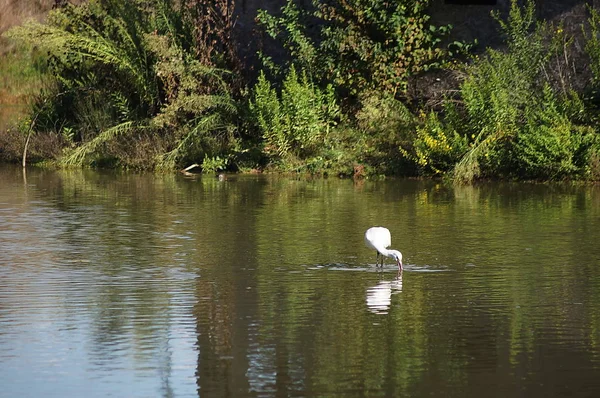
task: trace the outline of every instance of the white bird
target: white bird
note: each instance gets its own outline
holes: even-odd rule
[[[366,246],[377,251],[377,256],[376,265],[379,266],[379,257],[382,256],[381,265],[383,267],[383,256],[392,258],[396,261],[400,271],[403,271],[402,258],[402,254],[397,250],[386,249],[391,245],[391,235],[389,229],[382,227],[371,227],[365,233],[365,242]]]

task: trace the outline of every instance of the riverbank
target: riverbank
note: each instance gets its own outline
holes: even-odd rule
[[[288,3],[280,12],[260,12],[257,17],[261,29],[256,38],[269,44],[251,56],[263,60],[254,70],[247,66],[248,55],[239,54],[239,39],[234,34],[234,5],[227,1],[193,2],[194,7],[180,7],[157,1],[131,8],[120,0],[61,6],[51,12],[44,23],[28,23],[3,35],[17,47],[11,68],[5,67],[3,75],[11,78],[10,87],[20,86],[21,73],[31,68],[39,91],[28,97],[29,109],[19,123],[0,133],[0,161],[20,161],[27,132],[32,131],[28,160],[54,163],[60,167],[111,167],[133,169],[172,170],[199,163],[203,171],[279,171],[362,177],[386,175],[407,176],[442,176],[461,183],[480,179],[565,180],[600,180],[600,142],[598,128],[596,84],[600,67],[597,12],[591,8],[577,35],[571,26],[537,20],[533,2],[519,8],[514,1],[507,15],[493,14],[504,44],[500,49],[476,51],[475,42],[451,41],[452,26],[432,24],[427,2],[412,10],[386,5],[362,9],[347,9],[336,3],[323,2],[307,11]],[[342,18],[349,13],[363,22]]]

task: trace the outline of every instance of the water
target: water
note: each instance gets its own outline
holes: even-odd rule
[[[494,184],[457,188],[430,181],[391,180],[378,182],[325,179],[312,180],[261,176],[230,176],[225,182],[209,176],[189,178],[179,175],[118,174],[87,171],[28,171],[25,180],[20,169],[2,166],[0,174],[0,397],[259,397],[282,396],[329,397],[427,396],[442,397],[592,397],[600,394],[600,188],[525,184]],[[386,225],[392,232],[392,247],[403,251],[405,270],[400,276],[391,259],[382,271],[375,268],[375,255],[362,242],[364,230],[373,225]]]

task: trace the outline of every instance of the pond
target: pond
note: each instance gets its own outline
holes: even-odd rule
[[[71,170],[52,171],[1,166],[0,179],[0,397],[264,397],[279,396],[326,397],[422,397],[600,397],[600,186],[492,183],[454,188],[435,181],[405,180],[363,181],[279,177],[258,175],[204,176],[162,175]],[[405,269],[401,274],[391,258],[377,270],[375,252],[364,247],[364,230],[375,225],[384,225],[392,232],[392,247],[403,252]]]

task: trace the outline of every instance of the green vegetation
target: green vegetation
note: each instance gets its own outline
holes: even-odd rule
[[[470,180],[478,175],[537,179],[554,179],[572,176],[585,176],[590,174],[588,158],[600,149],[597,133],[592,126],[581,124],[581,117],[585,112],[585,106],[575,91],[553,88],[549,73],[559,46],[569,45],[560,28],[554,31],[549,25],[534,22],[534,3],[530,2],[523,11],[514,5],[507,21],[498,20],[507,38],[508,51],[488,50],[485,57],[471,65],[467,70],[468,75],[461,87],[467,123],[463,129],[463,136],[470,137],[469,148],[455,166],[454,175],[456,179]]]
[[[250,110],[256,119],[256,124],[261,134],[263,145],[263,151],[273,160],[280,161],[282,166],[293,164],[302,164],[322,152],[324,146],[332,147],[329,138],[329,129],[335,125],[335,119],[339,112],[334,95],[330,86],[323,92],[310,81],[304,71],[300,77],[292,65],[283,83],[280,95],[262,73],[253,89],[253,98],[250,103]]]
[[[37,115],[37,133],[55,135],[63,139],[66,150],[58,162],[66,166],[97,165],[149,168],[172,168],[177,164],[208,156],[228,155],[238,149],[236,130],[238,104],[234,99],[237,83],[226,66],[230,60],[216,47],[207,48],[205,42],[225,35],[230,27],[220,25],[215,29],[211,20],[197,13],[202,9],[203,2],[198,0],[195,8],[169,1],[135,2],[133,6],[126,2],[92,0],[80,6],[67,5],[51,12],[46,23],[30,22],[10,30],[7,36],[42,48],[49,54],[47,67],[55,78],[54,84],[40,93],[32,107],[32,113]],[[145,154],[128,150],[151,142]],[[231,12],[224,2],[216,2],[223,12]],[[196,31],[205,24],[204,37]]]
[[[442,66],[448,58],[449,51],[441,47],[442,38],[449,33],[451,26],[437,26],[430,24],[427,12],[429,1],[409,1],[387,2],[368,0],[340,1],[330,0],[313,2],[313,13],[301,12],[292,0],[288,0],[279,18],[263,11],[259,13],[259,19],[270,36],[281,39],[293,62],[297,62],[318,81],[330,81],[339,90],[350,95],[357,95],[366,89],[405,94],[409,77],[423,71]],[[317,21],[318,32],[310,32],[307,26],[312,19]],[[267,58],[267,65],[277,69],[272,60]]]
[[[554,180],[567,179],[600,180],[600,141],[598,134],[600,63],[600,16],[590,7],[589,23],[583,30],[586,67],[592,77],[584,90],[574,83],[573,39],[559,26],[536,20],[532,0],[520,8],[514,0],[507,18],[494,14],[506,42],[502,50],[490,49],[479,55],[467,56],[474,43],[451,42],[451,26],[432,25],[428,11],[429,1],[378,2],[370,0],[318,1],[303,10],[289,0],[277,16],[260,10],[257,19],[265,34],[282,47],[258,52],[262,65],[255,79],[242,71],[234,29],[233,2],[222,0],[154,0],[150,1],[92,0],[80,5],[65,5],[50,12],[45,23],[31,22],[14,28],[4,35],[19,45],[19,62],[28,66],[2,70],[13,79],[30,79],[43,73],[49,76],[30,102],[29,116],[16,127],[0,134],[3,158],[19,157],[26,132],[35,120],[32,152],[45,140],[53,148],[29,159],[53,158],[61,166],[101,166],[168,170],[198,163],[206,173],[222,170],[271,170],[343,175],[415,175],[451,177],[457,183],[483,178]],[[444,70],[462,76],[441,102],[433,106],[409,93],[414,80]]]

